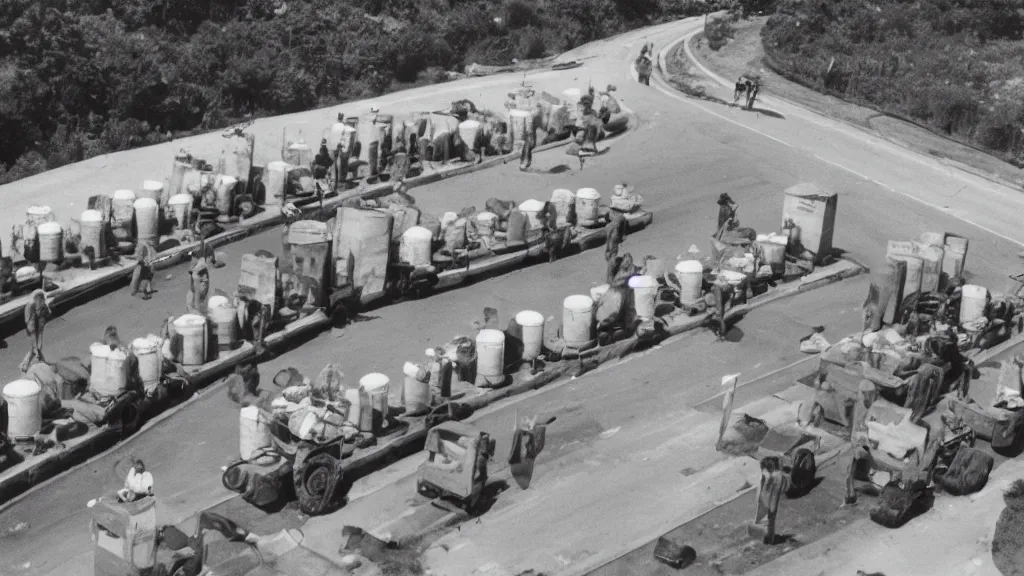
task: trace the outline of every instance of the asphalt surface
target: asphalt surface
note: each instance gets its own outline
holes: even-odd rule
[[[944,193],[953,186],[946,174],[872,150],[860,142],[803,120],[771,118],[678,99],[630,82],[628,63],[646,36],[663,45],[686,29],[686,24],[658,28],[598,43],[568,57],[593,56],[582,69],[533,76],[534,86],[554,92],[591,81],[595,86],[616,83],[620,102],[641,116],[639,129],[611,143],[608,153],[588,160],[581,172],[577,161],[560,150],[536,155],[532,172],[524,174],[511,164],[413,190],[420,207],[437,213],[483,202],[493,196],[521,200],[547,197],[554,188],[596,187],[605,194],[622,179],[634,185],[656,217],[652,227],[628,239],[624,248],[638,257],[649,253],[671,260],[694,244],[706,253],[720,193],[728,192],[739,204],[742,224],[765,232],[779,229],[784,188],[805,180],[840,193],[835,243],[871,267],[884,262],[885,240],[914,238],[927,231],[950,231],[972,238],[966,265],[975,282],[997,288],[1016,263],[1016,246],[1001,237],[1021,233],[996,222],[989,233],[910,197],[893,192],[815,157],[828,155],[871,172],[877,181],[917,194]],[[98,460],[53,481],[0,513],[0,534],[26,522],[26,527],[0,539],[0,572],[15,574],[63,574],[81,563],[90,551],[84,502],[121,486],[129,459],[143,456],[155,475],[165,521],[180,519],[227,496],[219,484],[220,467],[237,455],[237,407],[221,394],[204,398],[141,437],[130,440]],[[312,377],[328,362],[340,363],[351,380],[371,371],[384,372],[400,383],[402,362],[421,359],[424,348],[468,333],[486,305],[499,308],[503,322],[519,310],[532,309],[559,318],[562,298],[603,282],[604,265],[600,249],[552,264],[543,264],[442,295],[381,309],[342,331],[326,332],[306,345],[260,367],[265,383],[282,367],[295,366]],[[128,339],[156,330],[163,316],[182,313],[187,277],[182,267],[158,274],[156,298],[148,302],[133,300],[124,289],[63,315],[47,332],[45,350],[50,357],[82,355],[108,324],[114,323]],[[808,318],[794,301],[753,313],[739,326],[745,333],[754,321],[791,326],[775,334],[782,348],[795,354],[795,340],[815,324],[854,326],[866,287],[857,290],[829,287],[818,292],[830,298]],[[682,375],[697,366],[707,366],[710,383],[738,361],[729,344],[711,348],[699,342],[684,355],[669,355],[665,374]],[[279,252],[280,231],[272,231],[224,249],[229,266],[213,272],[214,287],[232,288],[237,280],[238,256],[261,248]],[[130,152],[108,159],[133,173],[171,163],[167,146]],[[404,98],[412,108],[443,108],[456,84],[378,100],[383,107]],[[523,78],[488,78],[464,84],[497,101]],[[13,379],[27,343],[17,336],[4,353],[3,377]],[[645,389],[625,389],[616,402],[648,402]],[[255,125],[269,136],[293,119],[280,118]],[[325,127],[334,110],[309,113],[304,119]],[[775,358],[775,348],[750,345],[749,357]],[[766,138],[744,126],[800,143],[795,147]],[[649,410],[663,410],[666,404],[653,401]],[[73,178],[62,172],[52,178]]]

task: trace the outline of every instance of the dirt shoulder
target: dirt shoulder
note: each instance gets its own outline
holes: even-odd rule
[[[727,78],[735,78],[745,73],[759,73],[763,82],[762,94],[786,100],[828,117],[854,125],[884,139],[923,154],[931,155],[952,166],[998,182],[1018,188],[1024,186],[1024,171],[991,155],[946,138],[919,126],[811,89],[787,79],[772,71],[765,63],[759,32],[767,18],[763,17],[735,23],[735,36],[720,51],[712,51],[700,33],[691,40],[692,51],[703,65]],[[680,48],[678,54],[683,57],[672,57],[667,60],[670,75],[694,73],[678,62],[685,58]]]

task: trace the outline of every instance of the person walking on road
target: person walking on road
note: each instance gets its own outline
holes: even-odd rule
[[[190,288],[186,296],[186,309],[191,314],[206,316],[207,308],[207,297],[209,292],[210,282],[209,269],[204,258],[195,263],[190,271]]]
[[[132,290],[131,295],[135,296],[139,293],[140,289],[145,286],[141,298],[148,301],[152,296],[153,263],[155,256],[155,250],[149,243],[139,241],[134,256],[137,262],[133,273],[131,285]]]
[[[34,362],[44,362],[42,350],[42,338],[45,325],[53,317],[43,289],[38,289],[33,292],[31,301],[26,305],[24,313],[26,327],[26,331],[31,341],[31,348],[24,359],[20,366],[21,372],[27,372]]]

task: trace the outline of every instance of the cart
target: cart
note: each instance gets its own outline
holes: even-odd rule
[[[474,511],[479,503],[487,478],[487,462],[495,454],[496,442],[486,433],[466,423],[447,421],[429,430],[425,447],[429,454],[428,458],[417,470],[417,490],[420,494],[433,499],[436,506],[448,509],[451,502],[469,512]]]

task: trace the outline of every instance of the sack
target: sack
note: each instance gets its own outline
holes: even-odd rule
[[[986,484],[994,464],[994,460],[992,456],[963,444],[957,452],[945,473],[937,476],[937,481],[947,493],[957,496],[968,495],[980,491]]]
[[[815,457],[813,452],[806,448],[800,448],[795,453],[791,469],[790,476],[791,480],[789,490],[789,494],[801,494],[806,490],[812,487],[816,477],[817,470]]]
[[[899,528],[907,521],[920,493],[916,488],[906,489],[901,488],[898,481],[890,481],[883,489],[878,499],[878,504],[870,510],[870,518],[876,523],[889,528]]]
[[[688,566],[694,562],[696,558],[696,552],[692,547],[678,544],[664,537],[660,537],[657,543],[654,552],[655,559],[677,570]]]

